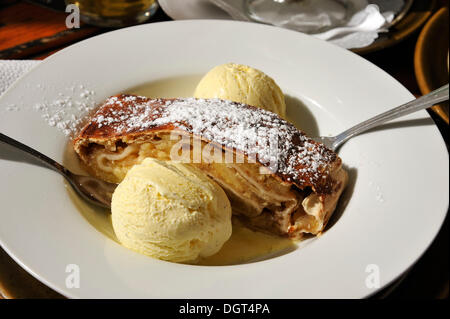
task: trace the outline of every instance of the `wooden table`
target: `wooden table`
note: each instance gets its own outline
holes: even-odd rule
[[[67,30],[64,23],[66,18],[63,1],[59,0],[53,0],[52,9],[26,1],[8,0],[0,5],[0,59],[34,59],[41,60],[59,50],[82,39],[105,32],[110,30],[86,25],[82,25],[81,29]],[[374,298],[449,298],[449,246],[448,242],[449,234],[448,216],[441,230],[431,246],[420,260],[399,282],[377,294]],[[413,56],[418,33],[415,33],[406,40],[390,48],[363,56],[390,74],[417,96],[421,96],[414,74]],[[35,279],[14,262],[4,251],[0,248],[0,293],[9,298],[58,298],[62,297]],[[448,149],[448,127],[436,114],[429,112],[443,135]],[[160,8],[149,23],[171,20]],[[439,5],[448,5],[448,1],[441,1]]]

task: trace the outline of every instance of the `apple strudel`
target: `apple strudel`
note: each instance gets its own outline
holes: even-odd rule
[[[231,202],[234,214],[251,228],[293,238],[301,238],[305,233],[318,234],[322,231],[334,210],[347,181],[347,175],[337,154],[309,138],[301,131],[275,114],[256,107],[224,100],[184,98],[176,99],[151,99],[144,97],[123,94],[111,97],[104,102],[74,140],[74,149],[92,175],[111,182],[120,182],[131,167],[148,157],[164,160],[175,160],[199,167],[225,190]]]

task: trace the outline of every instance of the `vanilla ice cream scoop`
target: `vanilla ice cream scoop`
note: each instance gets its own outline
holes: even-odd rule
[[[286,109],[285,99],[282,91],[272,78],[261,71],[245,65],[230,63],[213,67],[201,80],[197,86],[194,95],[197,98],[218,98],[247,104],[263,108],[272,112],[276,113],[282,117],[285,117]]]
[[[118,240],[126,247],[143,254],[168,261],[179,262],[194,262],[200,258],[210,256],[216,253],[229,238],[232,232],[231,217],[231,205],[223,189],[197,168],[179,163],[162,161],[147,158],[142,163],[131,168],[124,179],[117,187],[112,197],[112,224]]]

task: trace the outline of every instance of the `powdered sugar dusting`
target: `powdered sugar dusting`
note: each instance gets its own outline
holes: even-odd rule
[[[258,161],[275,172],[283,174],[288,181],[323,183],[323,176],[329,174],[329,166],[337,157],[335,153],[309,138],[291,124],[269,111],[229,101],[217,99],[198,99],[190,98],[166,100],[162,99],[150,99],[143,97],[127,95],[121,95],[109,98],[92,119],[91,124],[99,128],[106,126],[113,129],[119,135],[146,131],[151,128],[172,124],[181,129],[229,148],[243,151],[249,156],[256,156]]]
[[[61,131],[68,136],[73,135],[78,131],[80,126],[83,122],[86,115],[95,109],[96,105],[93,100],[95,92],[91,90],[87,90],[83,85],[76,86],[74,85],[68,89],[71,94],[67,95],[59,93],[57,98],[51,101],[44,101],[33,106],[33,110],[40,112],[42,117],[50,126],[58,128]],[[38,85],[38,89],[43,89],[42,85]],[[73,93],[78,92],[78,98]]]

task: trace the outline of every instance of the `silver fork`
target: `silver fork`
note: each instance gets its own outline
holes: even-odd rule
[[[85,176],[74,174],[62,165],[52,159],[32,148],[1,133],[0,134],[0,141],[5,143],[31,156],[36,159],[41,163],[60,174],[66,179],[73,188],[82,198],[91,203],[106,208],[110,208],[111,202],[112,194],[117,186],[117,184],[106,182],[90,176]]]
[[[376,116],[354,126],[336,136],[329,137],[323,136],[312,138],[315,140],[322,143],[330,149],[336,151],[338,147],[351,138],[361,133],[371,129],[384,123],[402,116],[427,108],[449,99],[449,86],[448,84],[423,96],[397,107]]]

